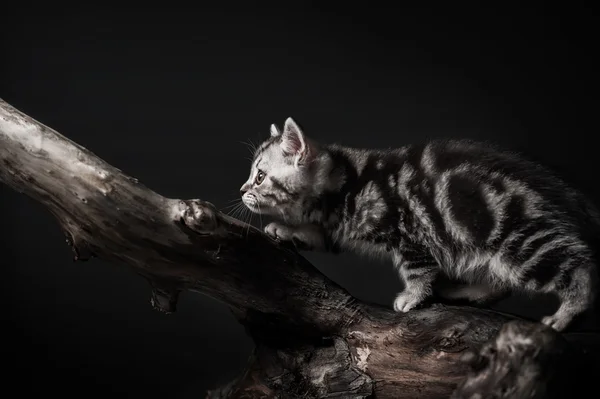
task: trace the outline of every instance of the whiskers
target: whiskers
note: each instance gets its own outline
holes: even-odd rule
[[[257,206],[259,211],[258,215],[259,217],[260,230],[262,231],[263,230],[263,226],[261,213],[262,213],[260,208],[260,204],[261,203],[257,202]]]
[[[243,202],[241,198],[237,198],[228,202],[230,203],[230,204],[222,208],[221,207],[221,211],[225,211],[228,210],[226,213],[230,216],[234,218],[239,219],[239,217],[244,210],[245,209],[247,209]]]
[[[247,237],[252,226],[251,224],[254,216],[254,212],[253,212],[245,206],[241,198],[237,198],[228,202],[231,204],[222,208],[221,211],[225,211],[229,209],[226,213],[228,215],[243,222],[246,226],[246,235]],[[262,218],[259,213],[260,226],[262,231]],[[256,204],[259,208],[260,211],[260,205]]]
[[[255,213],[250,210],[247,206],[245,206],[241,198],[238,197],[228,202],[230,203],[221,210],[231,217],[237,219],[245,224],[246,237],[249,233],[254,216]],[[249,139],[245,141],[240,141],[238,142],[246,146],[251,156],[247,158],[251,162],[253,161],[258,149],[258,145],[253,141]],[[256,203],[259,213],[260,228],[263,229],[262,217],[260,214],[260,204]]]
[[[252,161],[253,158],[256,153],[257,149],[257,145],[252,141],[249,138],[248,141],[240,141],[240,143],[245,145],[250,153],[251,157],[249,159]]]
[[[279,211],[282,218],[285,224],[289,224],[288,223],[286,216],[286,215],[283,209],[280,209]]]

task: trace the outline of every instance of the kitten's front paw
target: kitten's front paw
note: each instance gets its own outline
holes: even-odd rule
[[[280,241],[288,241],[292,240],[293,230],[289,227],[285,225],[276,222],[272,222],[265,227],[265,233],[274,239]]]
[[[422,302],[423,298],[416,293],[406,290],[397,295],[393,305],[395,311],[404,313],[409,311],[414,308]]]

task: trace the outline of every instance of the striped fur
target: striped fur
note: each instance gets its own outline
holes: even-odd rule
[[[394,308],[403,313],[413,309],[434,293],[449,298],[462,298],[481,303],[501,298],[514,291],[557,294],[561,304],[554,314],[543,318],[542,322],[560,331],[566,328],[575,316],[590,308],[594,302],[597,277],[597,246],[600,229],[599,213],[586,198],[544,168],[513,153],[498,149],[488,144],[463,140],[434,141],[387,150],[350,148],[333,144],[322,144],[310,139],[292,119],[288,118],[282,131],[273,125],[270,137],[256,151],[248,181],[242,187],[242,200],[251,211],[276,217],[279,221],[266,226],[267,233],[281,240],[292,240],[303,249],[333,251],[354,251],[372,256],[385,257],[393,262],[405,286],[395,299]]]

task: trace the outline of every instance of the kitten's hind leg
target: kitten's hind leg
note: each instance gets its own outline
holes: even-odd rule
[[[586,243],[581,241],[575,237],[567,235],[548,234],[531,238],[521,246],[516,248],[515,257],[525,260],[504,265],[501,270],[505,276],[519,276],[517,281],[505,281],[515,288],[535,293],[554,294],[558,297],[560,305],[554,314],[542,318],[541,322],[559,331],[565,330],[576,318],[578,319],[594,307],[598,282],[598,272],[593,252]]]
[[[576,318],[580,316],[594,305],[595,299],[595,295],[594,291],[597,286],[597,273],[596,266],[592,264],[585,264],[576,268],[564,271],[553,280],[554,290],[559,298],[560,304],[554,314],[542,318],[541,322],[553,328],[558,331],[563,331]]]
[[[398,312],[407,312],[420,304],[432,295],[432,284],[436,277],[439,271],[439,266],[435,260],[424,247],[412,244],[407,246],[406,244],[397,250],[394,255],[394,263],[404,284],[404,289],[397,296],[394,302],[394,310]]]

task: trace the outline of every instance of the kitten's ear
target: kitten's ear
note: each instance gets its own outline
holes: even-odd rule
[[[306,138],[302,130],[290,116],[285,122],[284,128],[282,134],[281,147],[285,154],[296,156],[296,162],[306,160],[309,154],[310,149]]]
[[[270,133],[271,137],[276,137],[282,134],[278,127],[274,124],[272,124],[270,129]]]

